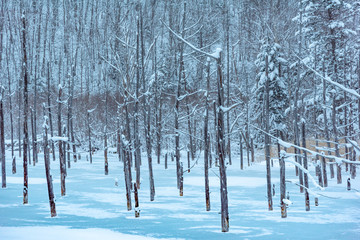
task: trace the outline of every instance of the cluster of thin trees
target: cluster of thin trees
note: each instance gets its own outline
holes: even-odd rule
[[[208,169],[215,165],[220,169],[222,232],[229,230],[226,166],[238,152],[234,147],[240,144],[241,170],[245,166],[242,152],[246,150],[247,164],[255,160],[255,148],[265,148],[267,174],[269,211],[273,208],[271,185],[271,145],[277,142],[280,162],[285,163],[285,155],[281,159],[280,148],[294,147],[296,171],[301,189],[308,200],[308,153],[312,154],[315,160],[322,160],[321,186],[326,186],[326,166],[330,166],[330,176],[334,177],[336,168],[338,184],[342,182],[342,165],[355,178],[357,159],[356,150],[360,127],[360,63],[359,20],[360,2],[352,0],[337,1],[333,0],[275,0],[271,1],[231,0],[159,1],[74,0],[12,1],[0,0],[0,75],[1,79],[0,106],[0,128],[3,187],[6,187],[5,170],[5,139],[10,139],[12,173],[16,173],[16,158],[22,158],[24,171],[24,204],[28,202],[27,187],[27,167],[38,162],[38,152],[43,148],[47,175],[50,180],[50,160],[59,160],[61,176],[61,194],[66,195],[65,181],[68,168],[86,151],[92,164],[92,152],[100,149],[104,151],[104,173],[109,173],[108,149],[115,147],[123,164],[129,211],[131,207],[131,169],[135,168],[136,190],[140,189],[141,152],[145,152],[149,169],[150,201],[156,197],[152,167],[154,155],[158,164],[170,156],[175,157],[177,184],[181,196],[183,189],[184,158],[179,152],[188,152],[188,163],[204,153],[206,210],[210,210]],[[49,197],[55,214],[51,180],[49,183]],[[314,139],[314,146],[306,146],[308,139]],[[286,192],[283,184],[282,195]],[[285,172],[282,167],[282,180]]]

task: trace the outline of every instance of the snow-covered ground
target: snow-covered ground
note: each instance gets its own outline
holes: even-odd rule
[[[264,162],[254,164],[240,171],[238,155],[233,156],[233,165],[227,168],[230,223],[230,230],[227,234],[221,232],[219,211],[220,207],[218,169],[214,166],[210,171],[211,211],[205,212],[203,165],[202,157],[198,159],[198,164],[193,167],[190,173],[184,173],[184,196],[180,197],[176,186],[175,163],[169,161],[167,170],[164,169],[163,159],[160,165],[154,163],[154,173],[156,192],[155,201],[150,203],[147,164],[147,158],[143,156],[141,171],[142,182],[139,197],[141,213],[140,218],[134,218],[134,211],[127,211],[126,204],[123,168],[115,154],[110,154],[109,165],[109,175],[105,176],[102,152],[94,155],[93,164],[88,163],[84,156],[68,170],[66,181],[67,194],[64,198],[60,196],[59,163],[51,161],[51,172],[53,176],[56,199],[56,208],[58,216],[54,218],[50,217],[46,180],[42,154],[39,155],[39,162],[35,167],[29,166],[29,205],[22,205],[22,162],[17,160],[17,174],[11,174],[10,156],[7,152],[7,189],[0,189],[0,240],[7,240],[84,239],[88,240],[139,239],[282,239],[360,239],[360,193],[354,190],[346,191],[347,172],[343,176],[343,184],[337,185],[335,179],[330,179],[329,187],[322,191],[319,200],[319,206],[314,206],[314,196],[311,196],[311,212],[305,212],[304,195],[299,193],[299,187],[288,182],[287,186],[292,204],[288,209],[288,218],[282,219],[280,215],[279,198],[279,168],[276,162],[272,172],[272,181],[276,186],[276,194],[274,198],[274,211],[267,211],[265,168]],[[286,173],[287,180],[298,181],[293,166],[287,164]],[[360,189],[360,179],[356,179],[352,181],[352,188]],[[310,183],[310,188],[318,193],[314,186]],[[115,186],[116,177],[119,181],[119,185]],[[187,155],[183,154],[183,161]],[[314,175],[314,169],[310,170]]]

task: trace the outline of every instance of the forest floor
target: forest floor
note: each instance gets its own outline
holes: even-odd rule
[[[291,183],[286,183],[292,204],[288,209],[287,219],[281,219],[279,201],[279,168],[276,160],[272,169],[272,182],[275,186],[276,193],[273,198],[274,210],[268,212],[266,194],[266,173],[265,162],[253,163],[251,167],[246,166],[244,170],[240,170],[238,155],[233,155],[233,164],[227,168],[230,224],[229,233],[222,233],[220,223],[220,202],[218,168],[213,166],[210,170],[211,211],[205,212],[204,173],[202,154],[190,172],[184,172],[184,196],[180,198],[176,183],[175,162],[168,161],[168,169],[164,169],[163,158],[159,166],[154,160],[154,175],[156,192],[155,201],[149,202],[149,192],[147,158],[143,154],[141,172],[142,182],[139,197],[141,213],[139,218],[134,218],[134,210],[127,211],[126,204],[123,167],[114,153],[109,156],[109,175],[105,176],[102,152],[100,151],[94,155],[92,165],[84,157],[76,163],[72,162],[66,180],[67,195],[60,197],[59,163],[51,161],[51,172],[53,176],[56,201],[57,218],[50,218],[47,188],[42,154],[39,155],[39,164],[29,167],[29,204],[22,205],[22,187],[23,181],[22,162],[17,160],[17,174],[11,174],[11,161],[10,152],[6,153],[7,189],[0,189],[0,240],[30,240],[84,239],[88,240],[141,239],[288,239],[360,239],[360,192],[355,190],[347,191],[346,180],[350,175],[343,170],[343,184],[336,184],[336,179],[329,179],[329,187],[322,191],[316,189],[310,181],[310,190],[323,194],[319,198],[319,206],[314,206],[314,196],[310,194],[311,210],[306,213],[304,195],[299,192],[299,187]],[[286,164],[286,180],[298,181],[293,166]],[[351,181],[353,188],[360,190],[360,182],[358,178]],[[119,184],[115,187],[115,179],[119,179]],[[315,176],[312,165],[309,170]],[[185,171],[187,163],[183,163]],[[185,152],[182,159],[185,160]],[[132,206],[134,207],[133,195]]]

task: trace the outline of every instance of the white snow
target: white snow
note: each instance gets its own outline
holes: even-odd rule
[[[67,172],[66,184],[67,196],[60,197],[59,162],[50,161],[56,201],[57,218],[50,217],[46,182],[42,152],[39,156],[39,163],[35,166],[29,166],[29,205],[22,205],[22,194],[23,182],[21,161],[17,161],[18,173],[13,175],[8,167],[7,189],[0,189],[0,239],[9,240],[45,240],[84,239],[88,240],[109,239],[208,239],[310,239],[315,235],[320,239],[357,239],[360,235],[358,224],[360,220],[360,194],[355,190],[347,191],[345,179],[342,184],[336,184],[336,179],[329,179],[329,186],[323,191],[319,191],[312,184],[309,189],[311,205],[311,212],[305,212],[304,195],[299,193],[299,187],[295,184],[298,180],[295,173],[293,164],[286,162],[286,190],[290,195],[291,203],[285,200],[288,205],[288,218],[282,219],[280,214],[279,167],[276,161],[272,170],[272,184],[276,185],[276,194],[273,198],[274,208],[271,212],[267,210],[266,191],[266,171],[265,162],[256,163],[244,170],[240,170],[239,159],[235,150],[233,154],[233,165],[227,165],[227,178],[230,220],[230,232],[221,233],[220,213],[219,169],[213,165],[209,172],[211,211],[205,211],[204,176],[203,159],[199,157],[198,164],[192,168],[190,173],[184,172],[184,196],[179,198],[179,191],[176,186],[176,164],[168,158],[168,170],[164,169],[163,157],[160,165],[153,163],[156,195],[153,203],[149,199],[149,190],[147,161],[143,161],[141,172],[142,181],[139,196],[141,214],[139,218],[134,217],[134,200],[132,192],[132,210],[127,212],[123,167],[116,154],[109,154],[109,175],[104,175],[104,164],[103,151],[93,155],[93,165],[83,159],[76,161]],[[351,180],[352,189],[360,189],[360,181]],[[309,173],[315,177],[314,165],[309,164]],[[313,196],[319,197],[319,207],[314,206]],[[11,153],[7,152],[7,165],[11,167]],[[118,186],[114,186],[114,179],[118,180]],[[348,177],[344,171],[343,180]],[[182,152],[182,156],[186,156],[186,152]],[[132,171],[133,179],[136,171]],[[246,155],[244,161],[247,163]]]
[[[0,234],[4,240],[11,239],[23,239],[25,235],[27,240],[43,240],[58,239],[62,239],[93,240],[98,240],[102,239],[107,240],[154,240],[158,238],[156,238],[130,234],[125,234],[106,229],[98,228],[76,229],[71,228],[66,226],[61,226],[45,227],[34,226],[30,227],[0,227]],[[161,238],[167,240],[173,239],[175,238]]]

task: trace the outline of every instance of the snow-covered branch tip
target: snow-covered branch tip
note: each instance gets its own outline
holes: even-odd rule
[[[96,104],[95,108],[87,110],[88,113],[91,113],[96,110],[97,106]]]
[[[333,156],[335,155],[325,155],[322,151],[321,153],[302,147],[299,146],[288,142],[286,142],[259,128],[251,124],[250,123],[251,126],[267,135],[276,140],[277,140],[280,145],[286,148],[290,148],[292,147],[302,151],[304,151],[312,155],[312,156],[316,156],[323,157],[328,159],[335,160],[335,162],[329,162],[329,164],[335,164],[335,163],[339,164],[344,163],[360,165],[360,161],[352,161],[344,158]]]
[[[306,64],[303,59],[296,55],[296,57],[300,60],[302,64],[310,70],[316,75],[322,79],[323,79],[327,82],[335,86],[352,95],[358,98],[360,98],[360,94],[357,93],[354,89],[350,89],[330,79],[332,78],[328,77],[325,77],[314,69]]]
[[[307,174],[310,179],[317,188],[321,190],[324,190],[324,188],[319,185],[314,178],[310,173],[308,169],[305,168],[300,164],[291,159],[289,159],[285,158],[284,161],[292,164],[296,166],[302,170],[303,172]]]
[[[161,23],[174,35],[180,40],[191,48],[195,51],[199,53],[203,54],[210,58],[217,60],[218,60],[220,56],[221,48],[217,48],[215,52],[216,53],[211,54],[203,51],[195,46],[184,39],[178,34],[174,31],[168,26],[167,25],[162,19],[160,19]]]

